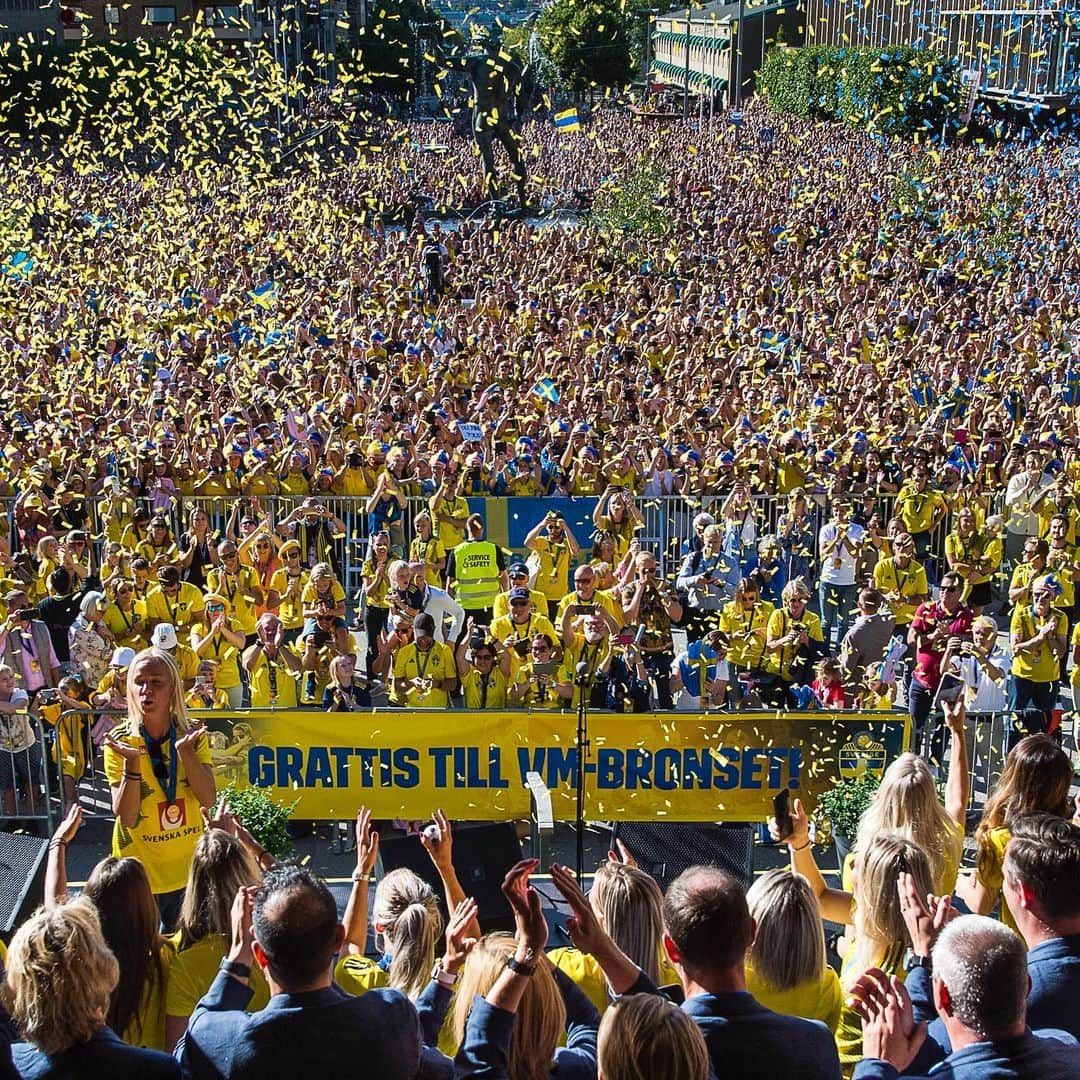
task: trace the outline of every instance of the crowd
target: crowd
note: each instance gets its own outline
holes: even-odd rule
[[[480,182],[470,146],[424,124],[374,123],[357,163],[256,178],[239,160],[138,177],[12,154],[0,184],[9,208],[0,278],[0,492],[11,508],[0,520],[0,796],[5,816],[36,810],[44,755],[34,718],[43,720],[70,811],[51,842],[46,905],[14,935],[5,973],[7,1071],[24,1077],[338,1075],[571,1077],[1002,1075],[1052,1080],[1080,1075],[1074,1002],[1080,921],[1080,826],[1069,818],[1070,761],[1060,748],[1060,686],[1078,666],[1078,327],[1076,183],[1052,144],[887,145],[866,134],[752,109],[744,126],[705,130],[602,111],[579,137],[525,124],[530,200],[551,213],[612,190],[649,160],[659,171],[657,233],[475,213],[457,228],[436,228],[415,207],[473,207]],[[564,867],[550,867],[576,948],[551,950],[530,860],[509,870],[504,887],[517,932],[485,936],[453,868],[451,823],[440,815],[425,836],[447,903],[408,870],[381,879],[371,908],[379,961],[368,959],[368,890],[379,842],[366,811],[357,816],[354,888],[341,925],[327,887],[305,868],[278,864],[219,802],[206,733],[188,709],[574,708],[585,694],[596,709],[907,707],[921,750],[890,765],[836,890],[820,874],[800,802],[785,824],[792,869],[767,874],[750,889],[714,868],[689,868],[666,892],[628,858],[607,860],[587,898]],[[968,711],[1011,713],[1008,763],[976,832],[977,866],[962,873]],[[113,848],[77,899],[66,898],[65,848],[79,830],[78,782],[100,752],[115,814]],[[533,501],[521,549],[504,551],[469,498],[587,498],[586,524]],[[840,974],[827,965],[823,918],[842,925]],[[951,761],[943,805],[929,764]],[[647,524],[660,516],[676,543],[658,545]]]

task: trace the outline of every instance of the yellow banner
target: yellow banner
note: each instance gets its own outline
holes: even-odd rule
[[[365,713],[277,712],[205,713],[220,787],[232,783],[261,786],[282,802],[296,802],[296,818],[346,821],[364,804],[379,818],[425,819],[438,806],[454,819],[501,820],[527,817],[531,809],[525,774],[535,770],[550,789],[556,819],[574,819],[577,775],[576,715],[559,713],[384,710]],[[589,719],[589,746],[585,761],[586,815],[590,820],[754,821],[770,816],[773,797],[786,786],[812,806],[818,794],[841,777],[880,771],[908,746],[908,717],[903,713],[767,713],[733,714],[667,713],[633,714],[593,713]]]

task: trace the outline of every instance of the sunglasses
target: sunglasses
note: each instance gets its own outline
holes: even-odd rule
[[[271,546],[269,542],[259,542],[254,545],[258,548],[268,549]]]
[[[224,611],[224,605],[208,605],[205,610],[209,613],[216,613]]]
[[[222,553],[222,557],[227,559],[228,558],[237,557],[238,552],[234,550]]]
[[[510,602],[510,607],[526,607],[529,605],[529,601],[525,600],[515,600]]]
[[[489,653],[478,653],[474,655],[474,660],[479,661],[491,661],[494,659],[494,655]]]

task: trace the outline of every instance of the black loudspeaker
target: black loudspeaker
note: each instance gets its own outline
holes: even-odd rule
[[[48,839],[29,835],[0,832],[0,934],[7,943],[18,926],[43,902]]]
[[[501,889],[507,871],[522,858],[522,849],[513,823],[507,822],[472,826],[462,825],[453,827],[453,862],[464,893],[476,900],[481,928],[485,932],[514,929],[513,916]],[[393,869],[404,867],[413,871],[431,885],[442,901],[444,913],[447,905],[439,874],[417,836],[380,838],[379,850],[380,878]]]
[[[747,824],[616,822],[613,827],[611,848],[616,849],[615,840],[620,839],[642,869],[649,873],[664,889],[687,868],[696,865],[708,865],[724,869],[748,886],[752,878],[755,826]]]

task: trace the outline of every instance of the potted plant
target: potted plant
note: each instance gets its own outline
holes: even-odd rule
[[[274,800],[265,790],[257,787],[236,787],[231,785],[225,789],[224,795],[231,811],[262,847],[276,858],[281,858],[290,852],[293,845],[287,828],[296,803],[287,806]]]
[[[880,777],[867,773],[857,778],[842,779],[819,796],[814,816],[819,828],[826,822],[835,845],[839,869],[843,870],[844,860],[851,849],[857,836],[859,822],[863,813],[869,805],[880,783]]]

